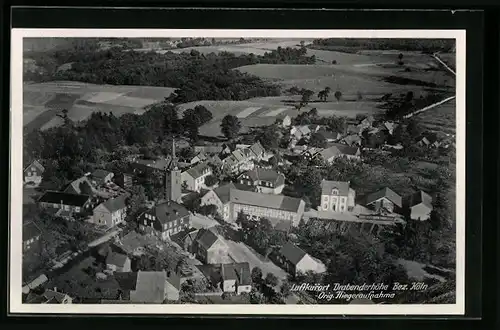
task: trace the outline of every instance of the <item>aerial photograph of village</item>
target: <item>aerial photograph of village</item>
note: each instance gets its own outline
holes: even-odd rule
[[[354,38],[290,39],[236,38],[23,38],[23,159],[22,300],[24,304],[456,304],[456,144],[456,72],[455,39],[364,39]]]

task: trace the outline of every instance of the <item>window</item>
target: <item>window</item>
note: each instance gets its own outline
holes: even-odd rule
[[[332,193],[330,194],[334,195],[338,195],[339,193],[338,189],[337,188],[333,188],[332,191]]]
[[[80,207],[75,207],[75,212],[80,212]]]
[[[147,226],[147,220],[144,220],[144,225]]]

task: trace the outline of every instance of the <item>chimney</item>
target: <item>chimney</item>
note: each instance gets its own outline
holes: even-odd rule
[[[54,287],[53,291],[56,292],[57,292],[57,287]]]

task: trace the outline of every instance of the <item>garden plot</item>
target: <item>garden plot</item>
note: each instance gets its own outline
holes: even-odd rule
[[[283,112],[289,110],[289,108],[277,108],[279,109],[275,109],[263,114],[261,114],[261,117],[275,117],[279,115]]]
[[[104,92],[100,92],[85,100],[90,102],[97,103],[102,103],[112,101],[123,95],[120,93]]]
[[[258,110],[262,108],[260,107],[250,107],[245,109],[236,115],[237,118],[245,118],[247,117]]]

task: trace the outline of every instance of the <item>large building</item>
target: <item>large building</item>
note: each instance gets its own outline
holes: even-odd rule
[[[251,218],[257,219],[262,218],[267,218],[275,226],[281,222],[286,222],[290,226],[297,226],[304,212],[305,202],[301,199],[280,195],[265,194],[240,190],[230,189],[230,215],[228,221],[233,222],[237,219],[239,213],[242,212]]]
[[[170,238],[170,236],[190,227],[190,212],[182,205],[172,201],[168,201],[164,203],[159,204],[139,215],[138,219],[139,229],[144,232],[158,236],[161,240],[166,240]]]
[[[230,214],[230,189],[237,189],[233,183],[227,183],[229,184],[222,185],[212,190],[207,191],[207,193],[201,197],[201,205],[215,205],[220,216],[226,221],[228,221]]]
[[[187,190],[199,192],[201,188],[205,187],[205,178],[212,175],[212,170],[210,166],[206,162],[202,162],[197,164],[189,169],[183,172],[181,176],[181,181],[187,185]]]
[[[38,201],[39,205],[45,208],[49,208],[58,209],[73,213],[80,213],[91,210],[91,197],[88,195],[75,194],[63,192],[53,191],[47,191]]]
[[[93,219],[94,223],[107,226],[109,228],[113,227],[118,224],[124,222],[127,215],[127,209],[126,200],[129,196],[129,194],[124,194],[115,198],[111,198],[104,202],[98,205],[93,211]]]
[[[330,163],[334,161],[335,159],[340,158],[345,158],[351,160],[359,160],[361,152],[359,148],[355,146],[350,146],[343,144],[335,143],[330,145],[330,147],[319,152],[314,156],[319,158],[326,162]]]
[[[354,208],[355,204],[355,192],[350,186],[350,182],[332,181],[323,180],[321,183],[321,190],[322,188],[320,209],[321,211],[338,212],[349,212]]]

